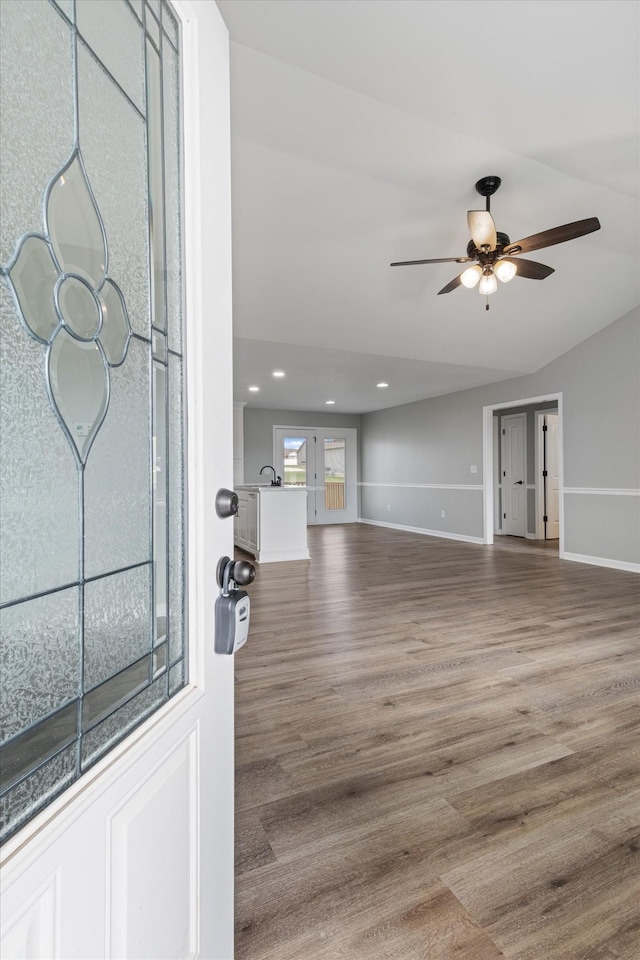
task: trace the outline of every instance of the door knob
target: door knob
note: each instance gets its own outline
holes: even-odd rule
[[[243,560],[234,561],[226,556],[219,559],[216,572],[216,581],[221,590],[226,594],[229,590],[229,585],[231,581],[240,586],[246,586],[255,580],[256,572],[255,566],[251,562]]]
[[[523,485],[523,480],[520,480],[515,482],[515,485]]]
[[[226,518],[237,515],[239,503],[237,494],[233,491],[221,487],[216,494],[215,503],[216,512],[219,518]]]

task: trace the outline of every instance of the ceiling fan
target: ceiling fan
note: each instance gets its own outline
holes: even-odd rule
[[[480,195],[486,198],[486,210],[468,210],[467,219],[471,239],[468,244],[466,256],[454,258],[442,258],[395,262],[391,266],[454,262],[459,263],[474,263],[439,291],[437,295],[449,293],[460,285],[471,288],[477,285],[480,293],[487,296],[497,290],[497,278],[506,283],[516,275],[530,279],[543,279],[554,272],[553,268],[531,260],[520,258],[520,254],[568,241],[600,229],[600,221],[594,217],[562,225],[530,236],[513,243],[507,234],[497,231],[490,210],[490,199],[500,186],[501,178],[497,176],[486,176],[477,181],[475,188]],[[485,309],[489,309],[488,299]]]

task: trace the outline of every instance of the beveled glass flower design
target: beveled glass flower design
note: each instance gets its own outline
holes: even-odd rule
[[[44,212],[44,235],[32,233],[22,238],[12,262],[4,272],[9,279],[22,321],[32,337],[47,347],[47,383],[52,404],[79,460],[83,465],[107,412],[110,388],[110,367],[117,367],[125,361],[131,336],[131,327],[123,295],[116,283],[108,275],[108,247],[102,219],[90,185],[80,151],[76,149],[67,163],[50,182],[45,193]]]

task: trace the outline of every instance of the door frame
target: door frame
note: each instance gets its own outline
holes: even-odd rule
[[[488,546],[494,543],[494,430],[493,417],[494,411],[533,405],[550,401],[557,402],[558,424],[559,509],[559,557],[564,559],[564,509],[563,406],[563,394],[559,392],[527,398],[520,398],[483,406],[483,543]]]

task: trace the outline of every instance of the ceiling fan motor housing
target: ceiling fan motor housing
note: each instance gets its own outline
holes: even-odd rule
[[[510,244],[510,237],[505,233],[498,231],[496,233],[496,250],[483,254],[483,251],[478,250],[473,240],[470,240],[467,246],[467,256],[475,259],[476,258],[482,255],[486,258],[494,259],[502,253],[503,249]]]

